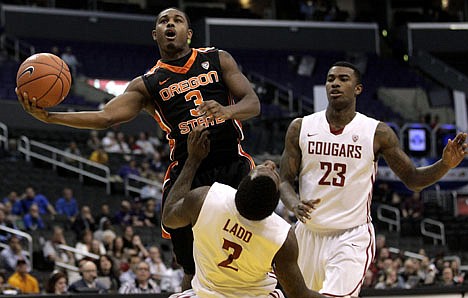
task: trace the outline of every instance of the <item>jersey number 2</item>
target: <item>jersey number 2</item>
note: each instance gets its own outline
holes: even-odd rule
[[[223,238],[224,242],[222,248],[229,251],[230,249],[234,249],[233,250],[232,254],[229,255],[227,259],[219,263],[218,266],[228,268],[233,270],[237,272],[238,270],[239,269],[230,265],[233,261],[239,258],[242,251],[242,246],[236,243],[230,241]]]
[[[343,187],[345,183],[345,175],[347,167],[346,164],[339,163],[321,162],[320,163],[320,168],[325,171],[324,175],[323,175],[318,184],[321,185],[331,185],[336,186]],[[331,171],[335,172],[335,177],[331,178],[332,179],[329,178]]]
[[[203,97],[200,91],[198,90],[192,90],[185,95],[185,100],[188,101],[193,100],[194,103],[196,107],[197,107],[203,103]],[[195,108],[196,109],[191,109],[190,112],[191,116],[196,117],[203,115]]]

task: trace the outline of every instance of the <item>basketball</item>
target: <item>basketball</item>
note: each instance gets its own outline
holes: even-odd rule
[[[62,102],[69,92],[71,84],[71,76],[68,65],[62,59],[55,55],[48,53],[39,53],[31,56],[24,61],[20,66],[17,72],[16,83],[18,90],[22,93],[27,92],[29,99],[36,98],[36,102],[37,106],[43,108],[52,107]]]

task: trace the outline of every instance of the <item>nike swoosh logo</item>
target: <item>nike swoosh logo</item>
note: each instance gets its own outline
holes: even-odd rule
[[[307,136],[310,137],[317,135],[318,135],[318,133],[314,133],[312,134],[308,133]]]
[[[23,76],[25,74],[29,72],[30,77],[33,74],[34,70],[34,66],[30,66],[26,68],[18,77],[19,78]]]
[[[159,81],[159,85],[162,85],[166,83],[170,78],[168,78],[162,81]]]

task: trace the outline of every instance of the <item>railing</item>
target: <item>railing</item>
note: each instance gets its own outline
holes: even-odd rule
[[[52,164],[54,171],[58,165],[59,166],[73,172],[79,174],[79,179],[82,183],[85,176],[95,180],[106,184],[106,190],[107,194],[111,193],[110,171],[109,167],[100,164],[89,160],[80,156],[72,154],[48,145],[36,141],[30,140],[26,136],[21,136],[20,141],[18,146],[18,150],[25,155],[27,161],[30,161],[31,157],[44,161],[48,163]],[[84,169],[84,165],[93,169],[102,172],[98,174]],[[65,162],[60,159],[65,158],[77,164],[77,166]],[[41,149],[47,152],[49,156],[48,156],[36,149]]]
[[[290,116],[301,115],[304,113],[313,113],[313,101],[312,99],[302,95],[295,94],[292,88],[289,88],[278,83],[258,73],[254,72],[250,72],[249,77],[255,81],[256,79],[262,83],[266,83],[271,85],[275,88],[273,102],[281,106],[287,107]],[[295,102],[297,99],[297,105]]]
[[[70,252],[76,254],[83,255],[81,256],[87,257],[92,259],[97,260],[99,259],[99,255],[92,253],[82,251],[67,245],[60,244],[56,247],[58,247],[58,249]],[[69,264],[68,266],[70,266]]]
[[[393,227],[395,226],[397,232],[400,232],[401,228],[400,219],[400,210],[397,208],[388,205],[382,204],[378,206],[377,213],[377,218],[383,222],[388,223],[389,225],[389,231],[393,231]],[[388,211],[394,214],[394,218],[388,217],[383,214],[383,210]]]
[[[24,57],[28,57],[34,54],[35,52],[35,47],[14,37],[7,36],[6,34],[2,34],[0,37],[0,48],[8,51],[12,51],[13,52],[13,56],[16,61],[21,61]]]
[[[418,259],[422,261],[426,256],[416,253],[408,251],[403,251],[403,255],[409,258],[411,258]],[[397,254],[399,255],[401,252],[401,250],[397,248],[391,247],[389,247],[389,251],[392,253]]]
[[[27,233],[1,225],[0,226],[0,230],[2,230],[15,235],[22,237],[26,239],[28,243],[28,249],[26,252],[28,256],[30,261],[30,266],[32,270],[33,268],[33,240],[31,236]],[[2,243],[0,243],[0,247],[4,247],[3,248],[7,247],[7,245]]]
[[[132,181],[141,182],[146,184],[147,185],[152,185],[158,187],[156,188],[162,189],[162,184],[156,180],[152,180],[131,174],[129,174],[125,179],[124,183],[125,195],[128,196],[130,191],[141,193],[141,187],[131,185]]]
[[[443,223],[442,222],[427,218],[426,218],[421,221],[421,231],[422,235],[433,238],[433,242],[435,246],[437,244],[437,240],[440,240],[442,245],[445,245],[446,243],[445,231],[445,227]],[[429,230],[432,225],[432,227],[436,227],[439,229],[439,233],[435,233],[435,232]]]
[[[1,146],[3,142],[3,147],[6,152],[8,149],[8,128],[5,124],[0,122],[0,144]]]

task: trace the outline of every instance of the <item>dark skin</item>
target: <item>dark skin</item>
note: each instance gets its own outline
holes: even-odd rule
[[[26,112],[30,114],[42,122],[86,129],[106,129],[114,125],[127,122],[135,118],[143,110],[154,116],[155,106],[150,96],[141,77],[137,77],[130,82],[124,93],[115,97],[100,111],[64,112],[50,112],[44,109],[37,107],[35,98],[29,98],[26,92],[22,94],[16,89],[17,96]],[[260,112],[260,105],[259,100],[246,77],[241,73],[235,61],[230,54],[224,51],[219,51],[220,61],[224,80],[231,94],[238,99],[236,105],[224,106],[213,100],[204,101],[199,107],[199,111],[207,116],[229,119],[245,120],[257,116]],[[192,50],[187,42],[192,36],[193,32],[189,28],[185,14],[177,9],[168,9],[161,12],[158,16],[155,28],[152,32],[153,39],[157,42],[161,57],[165,61],[175,60],[186,55]]]
[[[188,158],[181,172],[169,194],[163,211],[162,220],[165,226],[172,228],[177,228],[196,224],[202,206],[210,187],[206,186],[190,190],[195,174],[202,161],[209,153],[209,147],[208,131],[201,127],[197,127],[189,134],[188,141]],[[297,264],[298,248],[296,237],[294,232],[291,228],[283,245],[279,250],[273,259],[274,269],[278,279],[288,297],[307,298],[316,298],[325,297],[317,292],[309,290],[306,286],[299,268]],[[270,177],[276,182],[278,188],[280,181],[274,162],[267,161],[252,170],[249,174],[250,176],[263,175]]]
[[[406,153],[402,150],[397,136],[387,124],[380,122],[375,131],[373,148],[376,158],[382,156],[393,171],[410,190],[417,192],[441,179],[449,170],[457,166],[467,155],[466,133],[458,133],[454,139],[448,141],[440,160],[429,166],[416,168]],[[290,125],[286,134],[285,147],[280,163],[282,183],[280,187],[282,200],[288,209],[292,210],[301,223],[311,218],[311,213],[320,201],[319,199],[312,199],[302,202],[297,195],[293,187],[294,182],[300,171],[302,154],[299,145],[299,136],[303,118],[297,118]],[[356,98],[363,90],[362,84],[358,83],[353,69],[341,66],[335,66],[330,69],[327,76],[326,89],[329,103],[326,112],[326,117],[331,129],[340,130],[352,120],[356,113]]]

